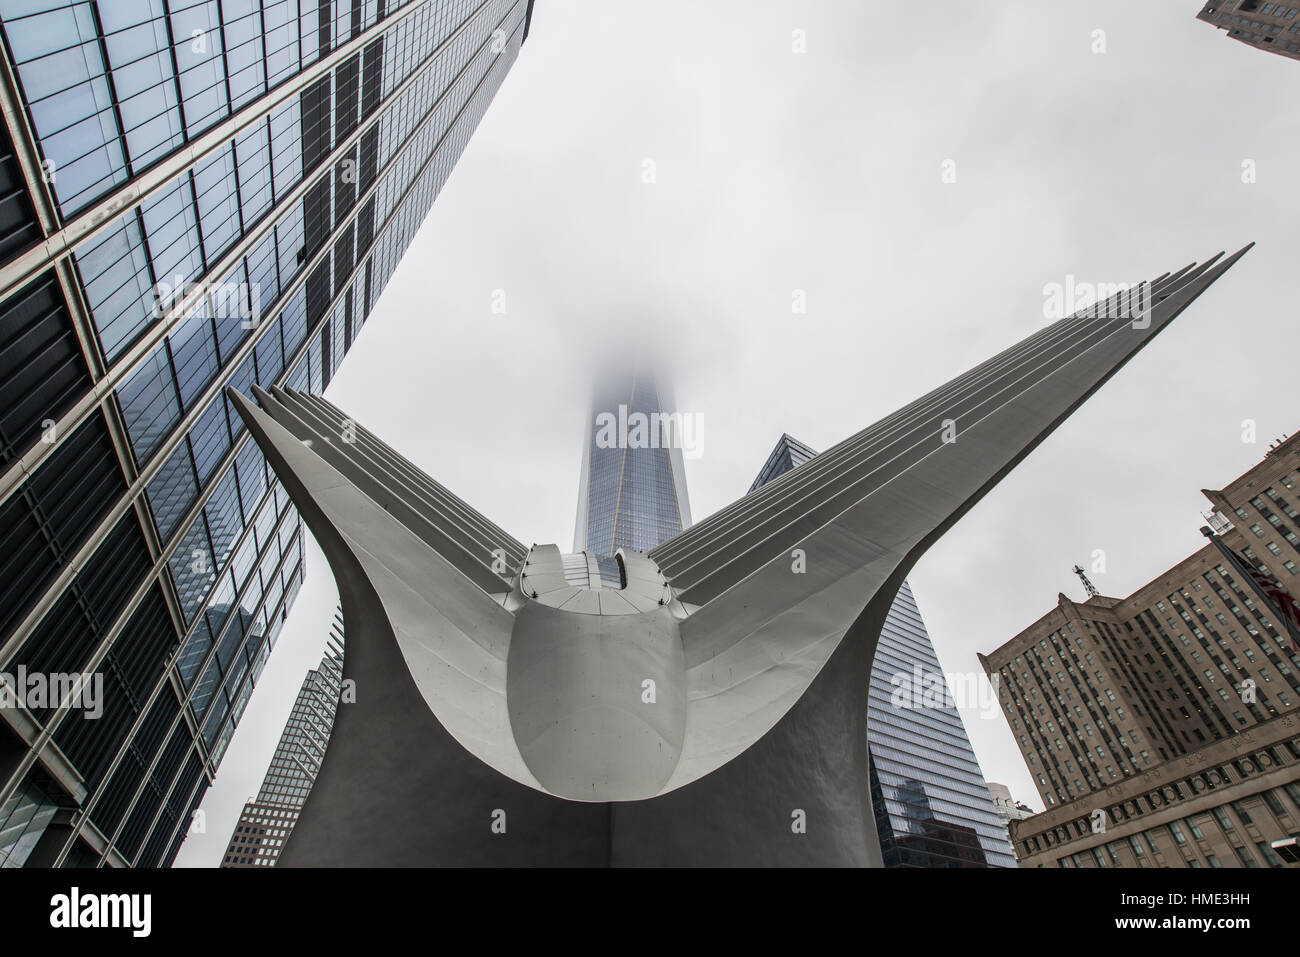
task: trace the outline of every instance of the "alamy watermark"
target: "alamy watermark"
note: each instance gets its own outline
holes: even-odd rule
[[[996,717],[1001,714],[997,694],[998,674],[990,676],[979,672],[951,673],[928,671],[919,664],[914,664],[910,672],[895,672],[890,679],[892,690],[890,699],[891,707],[900,710],[929,709],[965,709],[977,711],[981,717]]]
[[[682,451],[684,458],[697,460],[702,454],[702,416],[686,412],[650,412],[629,411],[627,405],[620,404],[616,413],[607,411],[597,413],[595,417],[595,440],[597,448],[608,449],[678,448]]]
[[[205,294],[214,320],[238,320],[242,329],[255,329],[261,317],[261,284],[235,281],[209,283]],[[156,285],[155,316],[160,317],[172,308],[184,297],[187,291],[185,275],[177,273],[169,279],[159,280]]]
[[[82,719],[93,720],[103,715],[103,673],[57,673],[29,672],[25,665],[19,664],[14,673],[0,672],[0,708],[12,708],[23,707],[29,710],[42,710],[65,706],[82,710]]]
[[[1136,330],[1150,327],[1153,303],[1151,282],[1130,283],[1120,282],[1081,282],[1072,274],[1067,274],[1064,283],[1052,282],[1043,285],[1044,317],[1051,322],[1073,316],[1098,319],[1121,319],[1130,321]]]

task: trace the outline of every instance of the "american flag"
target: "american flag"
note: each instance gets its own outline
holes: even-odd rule
[[[1244,576],[1263,601],[1266,607],[1281,624],[1286,631],[1296,651],[1300,653],[1300,601],[1259,569],[1257,565],[1228,547],[1206,527],[1201,532],[1211,539],[1240,575]]]

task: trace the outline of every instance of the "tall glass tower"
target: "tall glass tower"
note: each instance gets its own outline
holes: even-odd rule
[[[249,699],[303,576],[300,520],[222,391],[278,384],[318,393],[327,386],[518,53],[530,25],[530,0],[0,0],[0,529],[0,674],[13,675],[18,706],[0,708],[0,861],[6,866],[169,865]],[[83,674],[102,682],[102,715],[37,690],[31,678]]]
[[[909,586],[905,581],[887,616],[876,651],[867,698],[872,797],[884,863],[888,867],[1015,867],[1015,859],[959,714],[947,691],[937,692],[943,672]],[[784,434],[751,487],[751,492],[803,464],[817,454],[811,448]]]
[[[246,803],[227,847],[220,866],[224,868],[270,867],[275,865],[319,772],[330,737],[343,686],[344,625],[341,608],[336,610],[326,652],[318,667],[309,671],[301,686],[256,799]]]
[[[611,377],[594,389],[590,415],[587,420],[574,545],[574,551],[608,559],[621,548],[644,552],[691,525],[683,464],[683,446],[695,438],[689,419],[675,412],[671,396],[650,375],[638,374],[619,379]]]

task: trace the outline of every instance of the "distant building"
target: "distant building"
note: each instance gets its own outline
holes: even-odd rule
[[[895,700],[900,690],[931,676],[942,677],[942,670],[909,585],[904,581],[885,621],[875,656],[868,695],[868,744],[871,757],[871,788],[884,864],[888,867],[952,867],[1017,866],[958,711],[950,698],[916,707],[899,707]],[[782,435],[749,491],[754,491],[815,457],[816,451],[788,435]]]
[[[681,422],[665,384],[644,373],[624,376],[612,375],[598,382],[593,392],[584,445],[573,551],[611,562],[620,547],[645,552],[691,525],[691,517],[684,472],[681,436],[663,428],[664,421]]]
[[[1010,826],[1020,859],[1072,866],[1150,865],[1170,860],[1189,866],[1259,866],[1276,862],[1259,844],[1300,831],[1300,744],[1292,714],[1300,703],[1300,650],[1286,612],[1287,602],[1300,593],[1300,444],[1299,435],[1276,444],[1259,464],[1220,491],[1203,491],[1215,509],[1208,520],[1224,550],[1210,543],[1125,599],[1095,595],[1080,604],[1058,595],[1058,607],[981,661],[999,688],[999,700],[1048,810]],[[1136,834],[1157,827],[1139,843],[1099,851],[1130,831]],[[1100,807],[1112,823],[1100,834],[1085,824]],[[1183,857],[1156,858],[1157,833]],[[1282,600],[1268,601],[1252,581],[1263,580]],[[1145,798],[1156,781],[1168,781],[1170,790]]]
[[[274,866],[314,782],[325,753],[341,691],[344,635],[341,610],[336,612],[327,653],[318,668],[309,672],[302,685],[256,800],[246,804],[220,865],[225,868]]]
[[[1300,59],[1300,6],[1292,6],[1287,3],[1270,3],[1259,0],[1210,0],[1196,17],[1223,30],[1233,39],[1256,48],[1294,59]]]
[[[989,791],[993,801],[995,811],[1005,828],[1009,827],[1010,822],[1014,820],[1022,820],[1032,816],[1035,812],[1028,806],[1015,800],[1007,786],[999,783],[988,782]],[[1010,839],[1008,830],[1008,841]]]

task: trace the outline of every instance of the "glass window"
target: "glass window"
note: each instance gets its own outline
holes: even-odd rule
[[[191,703],[195,714],[199,721],[202,721],[215,691],[220,687],[220,672],[217,660],[213,658],[209,663],[193,692]]]
[[[263,18],[266,52],[265,58],[268,84],[273,87],[299,70],[297,19],[297,3],[292,0],[263,0]]]
[[[212,645],[212,639],[205,619],[200,618],[194,630],[190,635],[177,661],[177,669],[187,690],[191,685]],[[200,709],[197,704],[195,708],[197,713]]]
[[[232,111],[253,100],[265,90],[265,68],[262,53],[262,29],[260,19],[260,6],[258,0],[222,0],[221,11],[227,48],[225,65],[229,80]]]
[[[235,608],[235,593],[232,575],[228,572],[222,576],[209,604],[207,611],[208,623],[214,636],[219,636],[218,654],[222,661],[223,671],[228,663],[232,654],[242,643],[243,633],[237,622],[231,624],[231,634],[222,635],[222,631]]]
[[[177,526],[197,497],[198,489],[188,446],[185,442],[181,442],[164,463],[148,486],[148,497],[161,538],[164,543],[169,541]]]
[[[237,587],[243,588],[248,581],[249,574],[256,566],[257,556],[255,536],[249,534],[236,552],[232,566]]]
[[[135,0],[131,3],[99,3],[98,10],[109,60],[112,67],[112,78],[128,151],[135,169],[141,169],[183,144],[182,124],[175,93],[173,69],[161,18],[163,14],[161,0]]]
[[[232,143],[195,168],[193,175],[198,207],[200,228],[207,262],[214,265],[227,250],[241,231],[236,191],[235,162]]]
[[[296,96],[291,101],[272,111],[269,117],[273,181],[275,196],[285,197],[302,178],[301,113],[301,102]]]
[[[55,173],[52,182],[65,215],[77,211],[114,186],[127,180],[126,161],[120,139],[90,3],[71,3],[59,8],[21,17],[20,11],[6,10],[5,30],[41,147]]]
[[[272,200],[270,145],[270,130],[265,124],[259,123],[241,134],[235,141],[235,154],[239,178],[238,190],[244,224],[250,225],[256,222],[270,207]]]
[[[100,343],[108,362],[113,363],[154,319],[156,302],[141,232],[135,211],[125,214],[103,234],[78,250],[75,256]]]
[[[141,204],[141,216],[156,277],[160,285],[160,307],[167,310],[176,300],[179,292],[197,280],[203,274],[203,262],[199,244],[199,235],[189,176],[185,174],[175,179],[158,194]]]
[[[233,552],[234,544],[243,527],[237,492],[237,484],[234,468],[229,468],[220,478],[204,509],[214,554],[215,566],[223,569]]]
[[[279,316],[265,325],[255,348],[256,362],[259,383],[264,389],[273,385],[283,370],[284,364],[280,332],[281,320]]]
[[[265,494],[267,489],[266,468],[265,460],[259,447],[250,440],[241,449],[236,460],[236,469],[238,476],[240,497],[246,522],[250,520]]]
[[[189,433],[189,439],[200,483],[205,486],[211,477],[212,473],[231,446],[231,437],[226,423],[224,402],[219,398],[213,400],[202,412]]]
[[[116,391],[138,464],[145,465],[180,418],[180,404],[166,351],[160,343]]]
[[[187,411],[192,409],[196,400],[210,384],[217,374],[219,367],[213,326],[204,306],[200,307],[188,314],[168,337],[182,404]]]
[[[189,528],[169,561],[169,565],[187,624],[194,619],[215,580],[215,570],[207,537],[206,526],[201,515]]]
[[[224,116],[228,107],[222,58],[223,51],[219,17],[215,0],[174,0],[171,4],[172,33],[186,126],[192,138]]]

